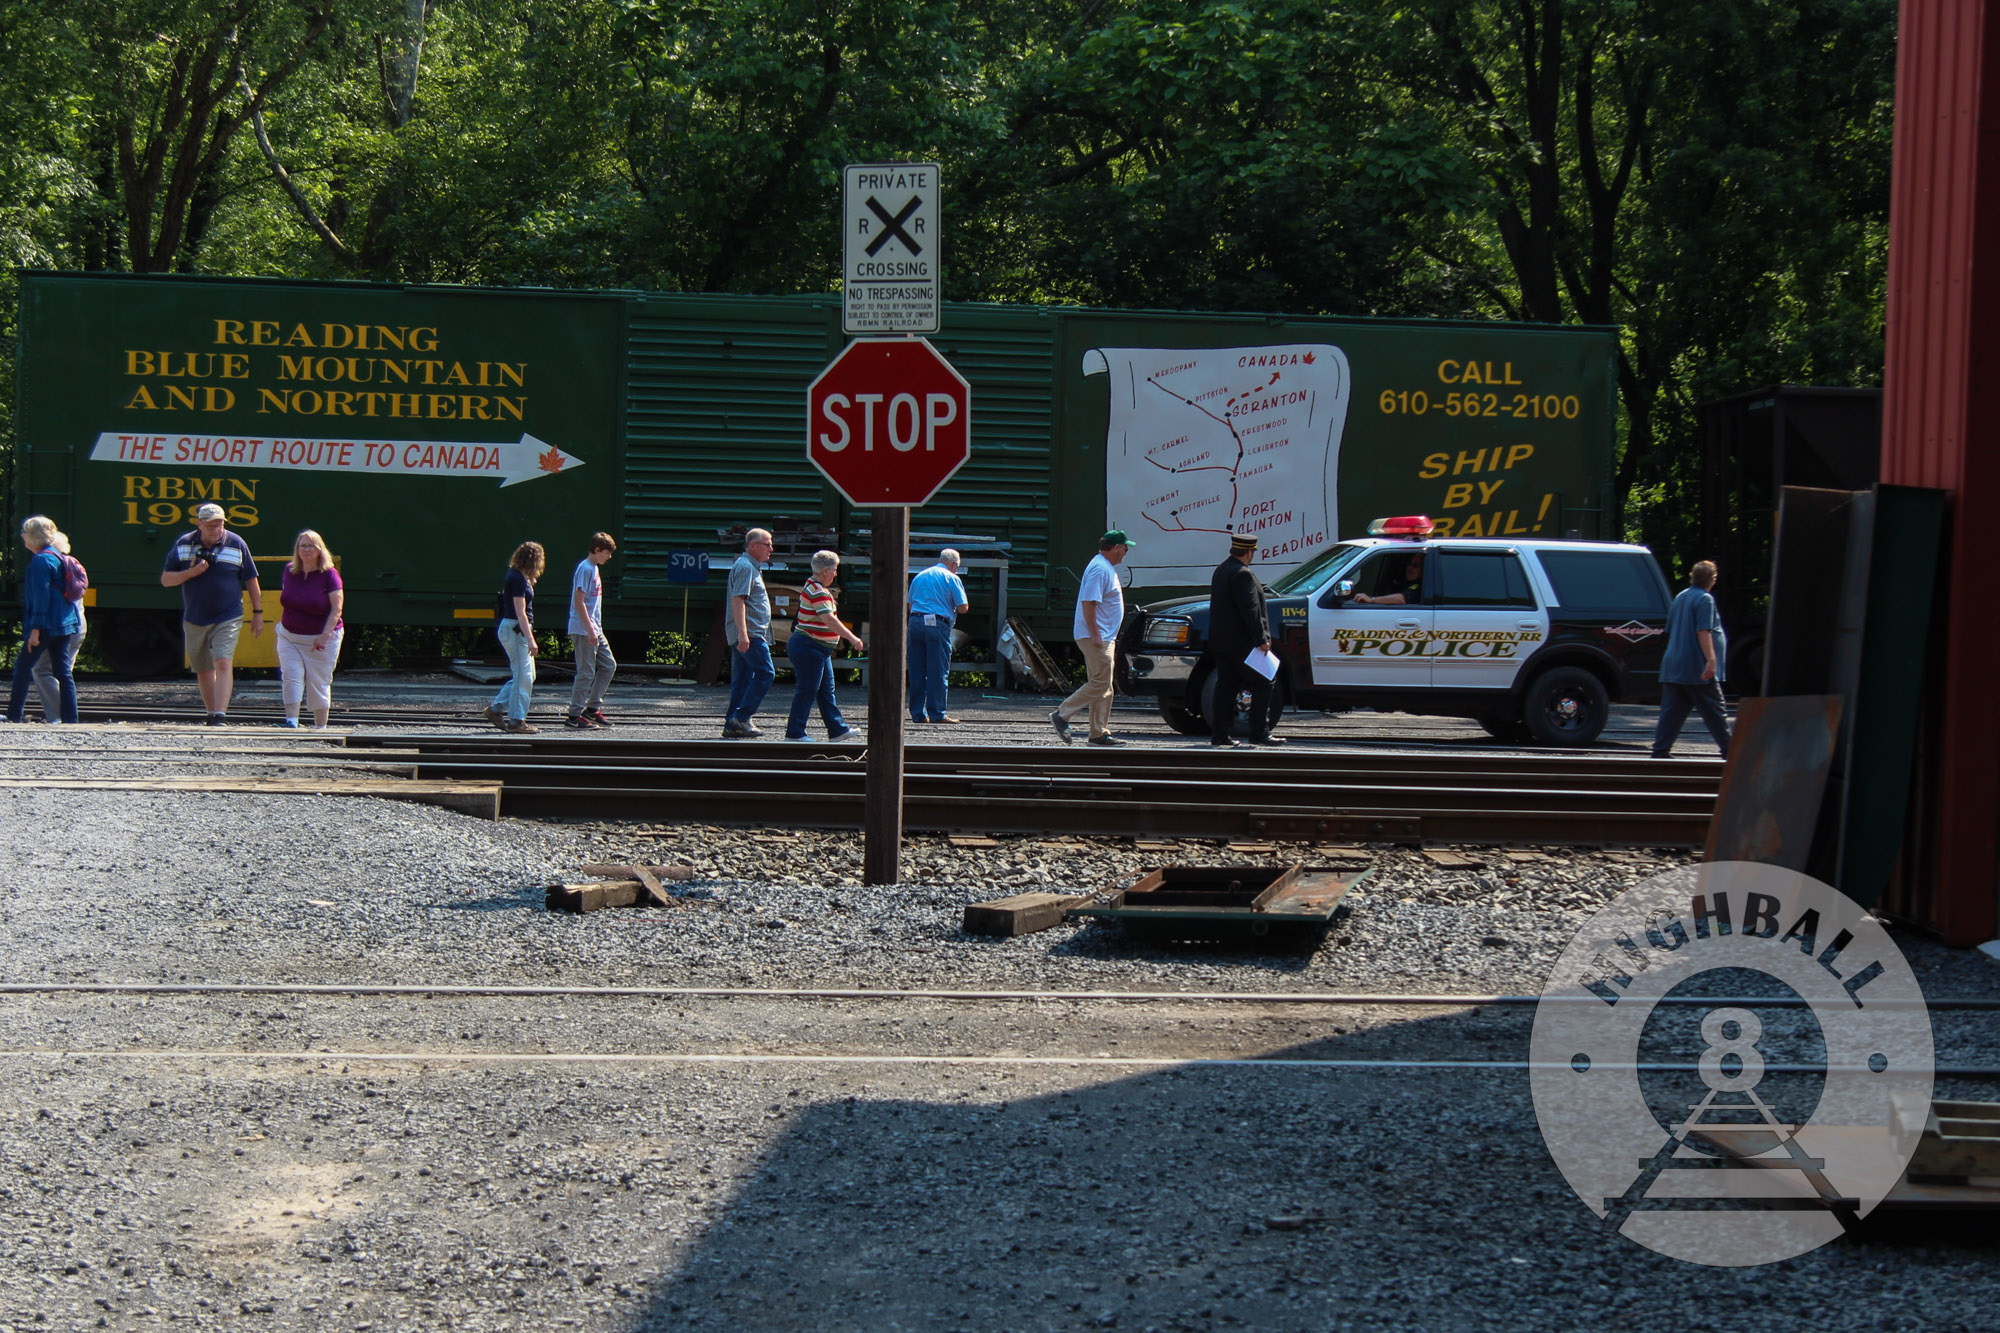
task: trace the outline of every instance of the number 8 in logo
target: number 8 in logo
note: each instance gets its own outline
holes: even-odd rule
[[[1707,1044],[1698,1061],[1698,1071],[1705,1086],[1718,1093],[1748,1093],[1762,1081],[1765,1071],[1764,1059],[1756,1046],[1764,1031],[1761,1021],[1753,1011],[1731,1007],[1710,1011],[1702,1021],[1700,1031]],[[1725,1068],[1725,1060],[1731,1056],[1736,1057],[1737,1067],[1733,1072]]]

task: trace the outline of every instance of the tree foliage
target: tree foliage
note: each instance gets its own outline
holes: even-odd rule
[[[946,168],[947,294],[955,298],[1311,313],[1485,317],[1622,326],[1620,490],[1634,497],[1649,535],[1673,545],[1690,481],[1694,402],[1770,382],[1874,384],[1880,373],[1895,5],[1887,0],[1234,0],[27,0],[0,3],[0,259],[26,266],[741,292],[825,291],[835,282],[838,171],[849,161],[935,159]]]

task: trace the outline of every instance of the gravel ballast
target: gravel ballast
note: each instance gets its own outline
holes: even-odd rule
[[[859,837],[788,829],[781,809],[761,828],[483,821],[425,805],[349,797],[10,789],[0,870],[0,980],[10,983],[344,984],[1162,992],[1158,1002],[817,1001],[779,998],[31,994],[0,999],[0,1327],[1015,1329],[1805,1327],[2000,1327],[1993,1228],[1882,1227],[1789,1262],[1739,1272],[1690,1268],[1611,1235],[1548,1162],[1520,1069],[1174,1063],[1272,1057],[1305,1061],[1522,1060],[1532,1012],[1502,1006],[1388,1010],[1175,1001],[1174,992],[1532,993],[1579,923],[1623,888],[1690,859],[1683,852],[1461,849],[1485,867],[1447,871],[1413,849],[1378,846],[1235,852],[1216,842],[1005,838],[991,849],[909,838],[899,887],[862,887]],[[1328,860],[1368,867],[1324,945],[1307,953],[1139,944],[1101,923],[994,941],[958,929],[966,903],[1025,890],[1098,891],[1160,864]],[[265,732],[119,729],[118,743],[161,751],[98,770],[91,728],[0,727],[11,773],[203,773],[205,750],[264,746]],[[690,864],[677,908],[548,914],[542,889],[597,860]],[[1931,997],[1993,995],[1992,962],[1903,932],[1897,937]],[[2000,1065],[1992,1014],[1937,1014],[1940,1063]]]

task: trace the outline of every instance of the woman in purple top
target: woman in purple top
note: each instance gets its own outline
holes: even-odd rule
[[[282,613],[277,635],[277,653],[281,675],[281,690],[286,716],[281,726],[297,728],[302,698],[309,698],[317,732],[327,730],[330,707],[330,683],[344,631],[342,612],[344,597],[342,581],[323,537],[310,528],[297,534],[293,557],[284,569],[281,596]]]

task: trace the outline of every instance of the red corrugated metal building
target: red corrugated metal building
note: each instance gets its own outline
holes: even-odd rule
[[[1933,637],[1935,691],[1917,777],[1918,808],[1889,910],[1937,931],[1946,941],[1969,946],[1995,937],[2000,910],[2000,598],[2000,545],[1994,541],[2000,485],[2000,217],[2000,0],[1902,0],[1899,30],[1882,459],[1882,482],[1947,490],[1941,626]]]

